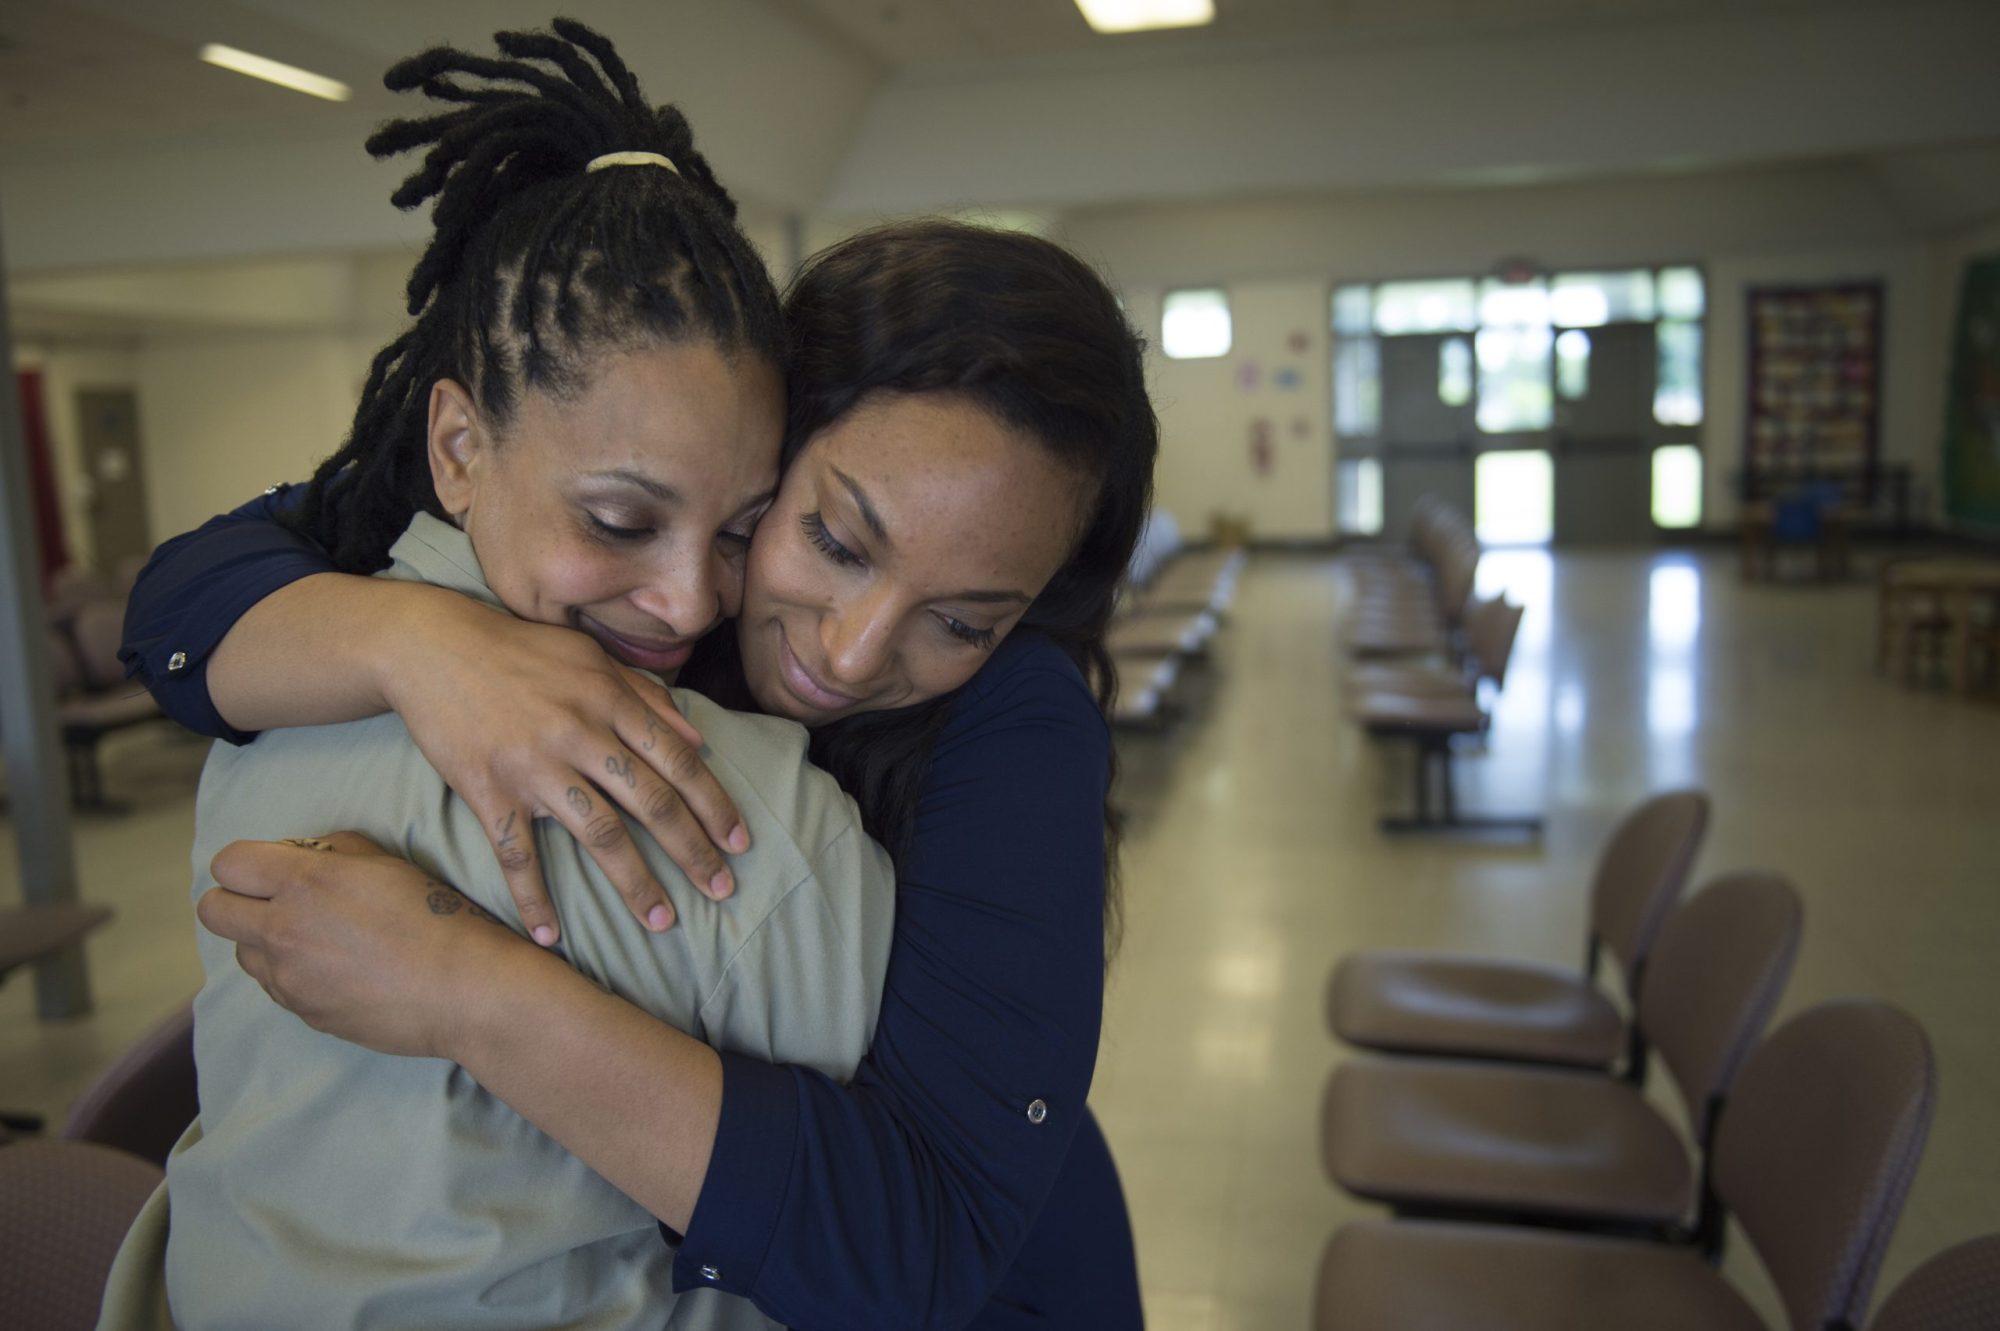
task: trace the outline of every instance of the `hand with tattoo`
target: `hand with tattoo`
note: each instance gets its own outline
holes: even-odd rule
[[[219,885],[197,902],[198,917],[209,931],[236,944],[239,963],[278,1002],[318,1029],[386,1053],[449,1057],[465,994],[514,948],[538,955],[539,950],[487,910],[452,888],[352,832],[300,839],[280,843],[238,842],[221,851],[211,866]]]
[[[720,900],[735,889],[726,855],[747,850],[750,838],[739,813],[701,757],[701,735],[677,712],[671,694],[652,677],[618,664],[589,638],[568,629],[520,621],[469,601],[432,612],[398,638],[404,645],[381,672],[382,689],[424,755],[479,818],[492,843],[524,925],[538,942],[553,944],[559,933],[556,914],[543,882],[533,821],[546,816],[560,823],[582,844],[620,893],[634,917],[655,931],[673,926],[674,910],[632,839],[621,811],[645,830],[703,893]]]

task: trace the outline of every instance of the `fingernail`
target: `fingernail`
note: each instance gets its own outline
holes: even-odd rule
[[[551,946],[555,943],[557,936],[556,930],[550,925],[541,925],[533,928],[532,936],[538,944],[545,947]]]
[[[739,823],[729,833],[726,843],[728,849],[733,853],[742,853],[749,848],[750,839],[747,829],[743,824]]]
[[[646,921],[648,928],[655,932],[664,932],[673,925],[673,915],[665,905],[655,905],[648,913]]]
[[[733,890],[733,877],[727,869],[719,872],[708,883],[709,893],[713,899],[719,900],[727,897]]]

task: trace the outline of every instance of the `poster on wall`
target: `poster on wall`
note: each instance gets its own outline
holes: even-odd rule
[[[1806,477],[1840,477],[1868,471],[1877,459],[1880,402],[1883,289],[1879,281],[1821,286],[1752,288],[1747,292],[1750,362],[1745,464],[1750,482]]]
[[[1951,520],[2000,531],[2000,254],[1975,259],[1967,264],[1960,290],[1946,412],[1943,467],[1944,509]]]

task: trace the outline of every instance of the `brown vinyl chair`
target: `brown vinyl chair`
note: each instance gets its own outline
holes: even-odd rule
[[[1628,1009],[1636,1005],[1639,984],[1661,927],[1684,888],[1707,827],[1711,803],[1703,791],[1687,790],[1653,796],[1624,818],[1600,855],[1590,893],[1590,916],[1583,969],[1476,956],[1384,950],[1350,954],[1334,969],[1328,988],[1328,1022],[1334,1034],[1350,1044],[1379,1051],[1608,1069],[1624,1051],[1626,1076],[1643,1081],[1647,1045],[1637,1023],[1630,1026],[1596,982],[1601,955],[1608,950],[1618,965]]]
[[[111,1066],[74,1107],[60,1134],[68,1140],[85,1141],[121,1149],[163,1167],[170,1151],[199,1113],[193,1040],[193,1015],[191,1001],[142,1037]]]
[[[1869,1324],[1869,1331],[1989,1331],[2000,1326],[2000,1232],[1962,1242],[1929,1259],[1896,1286]]]
[[[1459,812],[1452,763],[1452,744],[1461,736],[1484,734],[1491,718],[1474,695],[1436,696],[1373,691],[1352,699],[1349,711],[1372,737],[1410,740],[1415,746],[1413,813],[1408,816],[1384,816],[1377,824],[1386,833],[1440,833],[1504,831],[1538,835],[1542,824],[1540,817],[1468,815]],[[1523,609],[1503,604],[1492,612],[1492,674],[1504,677]],[[1432,792],[1435,787],[1437,813],[1433,812]]]
[[[1464,613],[1465,655],[1459,665],[1365,662],[1348,671],[1344,681],[1350,696],[1388,693],[1422,697],[1473,697],[1481,683],[1490,681],[1496,689],[1504,688],[1506,670],[1521,615],[1520,609],[1509,606],[1503,597],[1474,602]]]
[[[1843,1331],[1860,1326],[1886,1249],[1920,1159],[1935,1103],[1935,1064],[1929,1044],[1916,1021],[1880,1001],[1853,1000],[1817,1005],[1777,1030],[1749,1058],[1718,1130],[1712,1170],[1716,1194],[1737,1218],[1784,1304],[1792,1331]],[[1330,1241],[1319,1270],[1314,1324],[1318,1331],[1465,1331],[1769,1331],[1748,1302],[1696,1250],[1631,1240],[1490,1226],[1397,1221],[1347,1225]]]
[[[1778,1002],[1796,955],[1803,913],[1797,890],[1773,874],[1740,873],[1726,876],[1687,900],[1664,925],[1640,1001],[1641,1018],[1683,1099],[1698,1149],[1692,1158],[1673,1125],[1629,1082],[1569,1070],[1504,1066],[1447,1060],[1364,1058],[1341,1065],[1328,1083],[1323,1120],[1324,1161],[1329,1175],[1341,1188],[1410,1216],[1548,1224],[1700,1244],[1711,1253],[1719,1249],[1724,1219],[1713,1193],[1701,1187],[1700,1162],[1707,1159],[1731,1084]]]
[[[124,813],[129,807],[105,797],[98,747],[105,735],[164,717],[160,708],[142,686],[126,680],[117,657],[125,609],[123,600],[97,600],[79,607],[68,629],[75,649],[72,661],[65,661],[61,645],[51,644],[59,687],[73,681],[81,691],[58,702],[58,723],[69,761],[72,804],[81,812]]]
[[[119,1150],[84,1142],[30,1140],[0,1147],[0,1321],[22,1331],[90,1331],[97,1324],[106,1277],[133,1219],[164,1176],[160,1168]]]
[[[86,935],[113,919],[113,912],[107,907],[71,903],[27,905],[0,911],[0,981],[19,968],[47,960],[80,943]],[[38,1116],[22,1112],[0,1111],[0,1141],[9,1132],[29,1133],[41,1131],[43,1124]]]

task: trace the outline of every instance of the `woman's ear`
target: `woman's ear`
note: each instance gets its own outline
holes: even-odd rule
[[[432,386],[428,407],[427,452],[436,495],[443,508],[455,520],[461,520],[471,508],[476,487],[474,471],[485,442],[476,407],[466,389],[454,380],[441,379]]]

